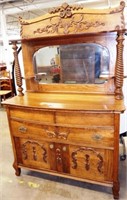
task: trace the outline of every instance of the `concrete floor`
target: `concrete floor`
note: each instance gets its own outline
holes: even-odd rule
[[[111,188],[94,185],[77,181],[73,181],[68,179],[47,175],[40,173],[24,170],[22,170],[21,176],[17,177],[14,170],[12,166],[13,160],[13,156],[12,149],[9,132],[6,114],[5,110],[2,108],[0,108],[0,165],[0,178],[1,176],[0,185],[0,200],[57,200],[96,200],[94,199],[101,200],[113,200],[112,192]],[[120,183],[121,187],[120,192],[120,200],[124,200],[127,199],[127,160],[123,161],[120,161]]]

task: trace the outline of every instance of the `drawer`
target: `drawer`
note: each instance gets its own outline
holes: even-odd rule
[[[10,114],[11,118],[20,118],[24,120],[30,120],[37,121],[53,123],[54,121],[54,113],[52,112],[45,111],[39,110],[33,109],[35,110],[29,109],[21,109],[23,108],[19,109],[13,108],[14,109],[10,109]]]
[[[76,112],[57,112],[56,115],[56,123],[79,125],[96,126],[113,126],[114,124],[114,114],[105,113],[101,114],[103,113],[84,113],[80,112],[82,113]]]
[[[13,135],[16,136],[20,137],[39,138],[40,140],[44,138],[45,139],[51,141],[57,141],[57,140],[61,142],[76,143],[85,144],[88,146],[96,146],[96,145],[104,147],[113,147],[114,143],[114,130],[112,127],[102,128],[97,127],[95,128],[90,127],[84,128],[64,127],[52,125],[48,126],[48,125],[39,124],[27,122],[28,121],[21,122],[13,120],[11,120],[11,130]]]

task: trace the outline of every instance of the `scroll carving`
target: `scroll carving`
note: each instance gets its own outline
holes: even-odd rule
[[[111,10],[110,14],[119,12],[123,11],[123,10],[125,6],[125,2],[123,1],[121,1],[120,4],[121,5],[117,8]]]
[[[122,90],[123,84],[123,47],[124,47],[123,43],[124,39],[123,33],[121,30],[118,34],[118,36],[116,40],[117,40],[117,58],[115,70],[115,87],[116,87],[115,91],[116,99],[123,99],[123,94]]]
[[[51,34],[55,33],[59,34],[63,33],[61,34],[69,34],[69,32],[70,34],[72,27],[74,31],[72,32],[76,33],[84,31],[90,29],[91,27],[95,27],[96,29],[96,27],[105,26],[105,23],[98,20],[94,22],[90,22],[86,20],[88,19],[84,19],[84,15],[83,14],[79,14],[78,19],[77,21],[77,17],[78,13],[76,16],[72,16],[68,21],[65,21],[60,18],[58,18],[54,24],[53,21],[54,17],[53,16],[50,20],[50,24],[49,24],[46,26],[42,28],[38,28],[38,29],[34,31],[34,34],[40,34],[44,33]]]
[[[23,159],[26,160],[28,159],[28,148],[27,147],[29,144],[32,150],[32,156],[34,161],[37,161],[38,158],[37,157],[38,154],[37,149],[36,147],[39,146],[41,148],[42,152],[42,159],[46,164],[47,162],[47,152],[45,148],[43,146],[36,142],[27,141],[27,142],[22,145],[22,147]]]
[[[60,139],[67,140],[68,134],[69,136],[69,131],[67,132],[60,132],[60,133],[56,131],[57,132],[53,131],[50,131],[46,130],[46,134],[47,132],[48,137],[53,138]]]
[[[98,152],[91,148],[83,147],[81,147],[79,148],[74,151],[73,150],[71,157],[72,155],[72,164],[73,162],[72,168],[75,169],[77,168],[78,164],[78,160],[77,158],[78,152],[87,152],[87,154],[84,155],[85,167],[85,168],[88,172],[90,169],[90,155],[88,153],[90,151],[92,152],[97,156],[98,160],[97,165],[97,169],[99,173],[103,173],[102,166],[103,168],[103,159],[102,155]]]
[[[12,44],[13,44],[12,48],[14,51],[13,55],[14,53],[15,67],[16,81],[18,88],[19,95],[18,93],[19,96],[23,96],[24,95],[22,91],[23,91],[22,84],[22,80],[20,67],[18,58],[18,54],[17,50],[18,48],[15,40],[14,42],[13,40]]]

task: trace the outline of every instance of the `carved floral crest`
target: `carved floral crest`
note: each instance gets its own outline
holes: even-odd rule
[[[54,8],[51,9],[50,12],[45,15],[34,20],[24,20],[20,18],[21,30],[22,39],[23,38],[35,37],[50,36],[61,35],[65,35],[73,33],[73,34],[84,33],[90,33],[95,31],[96,33],[96,29],[100,32],[125,29],[125,23],[123,11],[125,6],[125,2],[122,1],[119,7],[110,9],[108,11],[107,9],[100,12],[99,10],[95,10],[94,13],[92,10],[83,8],[81,5],[70,5],[66,3],[65,3],[58,7]],[[113,23],[110,23],[110,17],[115,17],[116,20],[113,21]],[[31,32],[27,32],[27,27],[29,28]],[[107,20],[104,19],[106,18]]]

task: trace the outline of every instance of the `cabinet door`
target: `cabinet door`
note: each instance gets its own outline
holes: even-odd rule
[[[71,161],[70,170],[70,174],[76,177],[78,177],[91,180],[108,182],[112,182],[113,172],[113,152],[112,150],[108,150],[93,148],[82,146],[77,147],[72,145],[71,147],[70,145],[70,163]]]
[[[69,145],[65,144],[57,143],[50,143],[49,148],[50,154],[49,152],[50,158],[50,166],[51,170],[52,170],[63,173],[70,173],[70,169],[69,154]]]
[[[44,142],[45,141],[32,140],[16,137],[14,139],[16,149],[17,161],[20,164],[27,167],[33,167],[39,169],[50,169],[49,162],[48,143]]]

